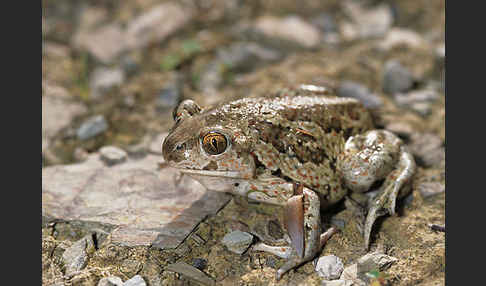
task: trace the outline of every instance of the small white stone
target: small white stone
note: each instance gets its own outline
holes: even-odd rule
[[[127,153],[123,150],[117,147],[113,146],[104,146],[99,150],[101,159],[108,165],[112,165],[120,163],[125,161],[127,157]]]
[[[97,286],[122,286],[123,284],[123,282],[119,277],[113,276],[109,277],[105,277],[99,280]]]
[[[344,266],[340,258],[336,256],[332,255],[327,255],[329,256],[324,256],[319,258],[316,264],[315,269],[318,273],[319,276],[325,279],[330,280],[338,279],[343,271],[344,267]]]
[[[135,276],[128,280],[123,283],[123,286],[146,286],[146,282],[144,280],[140,275],[135,275]]]

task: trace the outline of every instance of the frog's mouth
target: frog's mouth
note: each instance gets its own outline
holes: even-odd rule
[[[184,169],[180,168],[182,169],[177,169],[182,173],[190,175],[205,176],[217,177],[228,178],[235,178],[235,179],[243,177],[241,173],[242,172],[234,171],[224,171],[208,170],[188,169]]]

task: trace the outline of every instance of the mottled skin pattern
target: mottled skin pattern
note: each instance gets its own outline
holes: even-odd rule
[[[366,192],[374,182],[385,179],[380,192],[371,203],[365,225],[365,243],[368,248],[371,228],[377,217],[387,213],[394,214],[396,198],[407,193],[411,188],[402,188],[411,178],[415,170],[414,160],[399,138],[386,130],[373,130],[372,118],[361,103],[355,99],[330,96],[324,88],[310,86],[312,88],[286,89],[266,97],[241,99],[202,111],[194,102],[187,100],[181,103],[174,113],[175,125],[163,143],[163,156],[169,164],[194,177],[209,189],[230,192],[262,202],[286,206],[286,225],[291,241],[291,248],[274,247],[259,243],[252,249],[267,251],[288,259],[287,263],[277,271],[277,280],[288,270],[314,258],[321,250],[326,235],[321,235],[321,224],[319,211],[341,200],[349,191]],[[211,144],[212,137],[217,139]]]

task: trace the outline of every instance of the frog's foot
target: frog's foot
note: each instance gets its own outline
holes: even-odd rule
[[[386,214],[395,215],[396,200],[398,196],[403,197],[409,193],[412,188],[404,187],[404,184],[411,179],[415,171],[415,162],[412,155],[407,151],[405,146],[402,146],[401,149],[399,161],[397,167],[388,175],[383,183],[381,190],[371,201],[365,223],[364,232],[365,248],[369,249],[371,231],[373,225],[377,218]]]

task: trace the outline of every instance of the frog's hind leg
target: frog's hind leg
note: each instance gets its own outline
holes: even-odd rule
[[[370,238],[372,227],[377,218],[386,214],[394,215],[395,213],[396,201],[398,196],[403,197],[411,191],[410,185],[405,186],[405,183],[410,180],[414,173],[416,166],[412,154],[407,150],[406,146],[401,146],[399,161],[396,168],[386,177],[381,188],[381,190],[371,201],[365,223],[364,228],[364,232],[365,248],[368,249],[369,247]]]
[[[337,230],[333,228],[321,235],[320,203],[318,195],[313,191],[304,187],[301,194],[292,197],[288,199],[285,211],[284,223],[290,237],[291,243],[291,247],[275,247],[260,243],[254,246],[253,250],[265,251],[286,259],[288,261],[276,272],[276,279],[279,280],[283,274],[299,265],[312,259],[320,252],[325,243]]]

